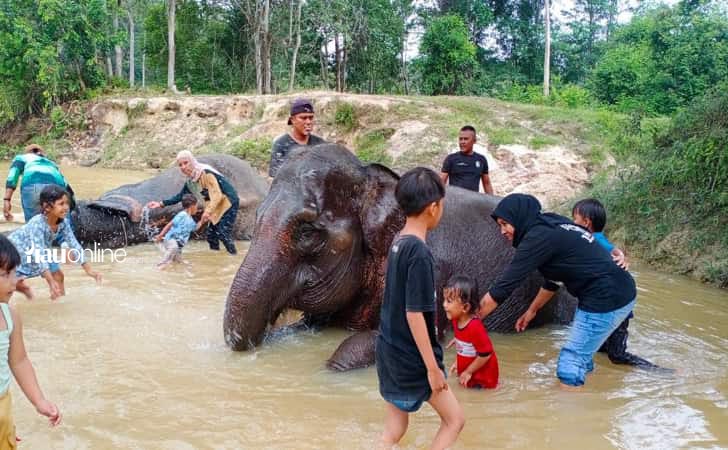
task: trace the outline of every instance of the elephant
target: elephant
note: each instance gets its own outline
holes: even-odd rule
[[[181,208],[180,204],[151,210],[143,209],[146,203],[153,200],[158,201],[172,196],[180,191],[185,181],[185,177],[177,167],[171,167],[153,178],[134,184],[124,185],[103,194],[100,198],[90,201],[78,201],[76,207],[71,214],[71,220],[76,237],[82,245],[87,247],[95,245],[107,248],[116,248],[149,241],[150,237],[163,227]],[[236,239],[250,239],[255,218],[255,210],[268,192],[268,183],[246,162],[233,156],[221,154],[212,154],[199,157],[199,161],[210,165],[220,171],[234,186],[240,199],[240,207],[234,230]]]
[[[223,322],[224,340],[234,351],[250,350],[262,342],[268,325],[273,323],[286,308],[303,311],[304,318],[297,326],[339,326],[358,332],[343,341],[326,364],[330,370],[341,371],[368,366],[374,363],[374,345],[383,295],[386,260],[392,240],[404,224],[404,216],[393,195],[399,176],[385,166],[377,164],[364,165],[346,148],[333,144],[323,144],[313,147],[297,148],[281,168],[272,183],[269,193],[257,210],[255,228],[249,250],[234,278],[226,300]],[[444,202],[444,212],[439,226],[429,233],[427,241],[436,261],[436,290],[438,298],[442,298],[442,288],[450,276],[457,274],[467,275],[477,280],[481,296],[511,259],[514,252],[490,216],[500,198],[448,186]],[[513,332],[516,320],[528,307],[544,279],[535,271],[484,323],[490,331]],[[560,291],[540,313],[532,324],[569,323],[575,311],[576,299]],[[442,338],[447,322],[440,303],[438,318],[438,332]]]

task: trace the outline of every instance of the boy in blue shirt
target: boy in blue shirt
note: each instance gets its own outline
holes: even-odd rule
[[[386,402],[385,429],[382,436],[383,447],[390,448],[398,443],[408,429],[409,414],[418,410],[426,400],[441,417],[440,427],[430,448],[441,449],[450,447],[456,440],[464,424],[463,410],[446,382],[443,361],[443,351],[437,339],[435,317],[437,309],[435,285],[435,260],[426,242],[427,233],[437,226],[442,216],[445,188],[438,175],[430,169],[419,167],[404,174],[395,188],[395,198],[406,216],[406,223],[392,243],[388,257],[379,333],[377,337],[375,354],[380,393]]]
[[[572,210],[572,214],[574,223],[588,230],[599,244],[608,251],[616,264],[628,271],[628,265],[624,253],[607,239],[603,232],[606,222],[606,212],[604,206],[597,199],[590,198],[577,201]],[[672,371],[657,366],[650,362],[627,351],[627,344],[629,320],[635,316],[631,313],[608,338],[598,351],[606,353],[612,363],[632,365],[645,369],[660,370],[667,372]]]
[[[181,262],[181,253],[182,249],[189,239],[191,233],[198,230],[202,224],[197,224],[192,217],[197,213],[197,199],[191,194],[187,194],[182,197],[181,205],[184,209],[178,213],[163,229],[155,239],[156,242],[164,241],[162,245],[164,256],[162,260],[157,266],[158,270],[163,270],[173,262]]]

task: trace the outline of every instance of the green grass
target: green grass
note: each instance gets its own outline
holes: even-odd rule
[[[269,163],[272,141],[271,139],[256,139],[254,140],[244,140],[234,145],[229,153],[250,163],[254,167],[261,170],[266,169]]]
[[[386,145],[387,141],[396,131],[392,128],[385,128],[371,131],[357,137],[355,141],[355,151],[358,158],[364,162],[374,163],[378,163],[389,166],[393,163],[392,158],[386,153]]]
[[[536,136],[531,138],[529,142],[529,146],[534,149],[540,149],[549,146],[555,145],[561,142],[560,140],[554,137],[550,136]]]

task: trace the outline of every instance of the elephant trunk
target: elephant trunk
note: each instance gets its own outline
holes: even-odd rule
[[[262,341],[267,325],[275,321],[284,308],[294,288],[295,281],[291,277],[290,268],[292,266],[275,240],[263,241],[255,239],[234,279],[226,301],[223,325],[225,342],[234,350],[239,351],[252,349]]]

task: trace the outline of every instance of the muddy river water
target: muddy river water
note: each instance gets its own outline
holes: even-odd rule
[[[326,448],[373,449],[383,426],[383,411],[374,367],[340,375],[326,370],[323,363],[348,333],[340,330],[298,334],[281,333],[254,352],[234,353],[222,341],[222,316],[226,292],[245,252],[235,256],[210,252],[204,242],[192,242],[185,250],[186,263],[161,274],[153,268],[161,255],[153,244],[132,247],[116,262],[108,256],[94,266],[106,277],[99,287],[78,268],[66,265],[67,294],[61,301],[51,302],[43,280],[31,280],[38,298],[30,303],[17,293],[12,300],[24,318],[26,346],[47,397],[58,403],[64,415],[63,425],[51,430],[14,385],[11,389],[21,449],[171,449]],[[613,365],[602,354],[595,357],[597,366],[582,393],[566,393],[556,388],[555,361],[567,330],[562,327],[547,327],[516,335],[492,334],[500,364],[502,385],[494,391],[466,391],[451,378],[450,384],[466,413],[467,424],[455,448],[654,449],[687,448],[728,449],[728,292],[636,265],[632,268],[639,287],[639,299],[631,325],[630,350],[659,364],[677,369],[677,375],[665,376]],[[65,168],[80,198],[92,197],[112,187],[148,177],[148,173]],[[426,406],[412,418],[401,448],[426,448],[437,430],[438,418],[432,409]],[[446,352],[446,366],[454,359],[454,349]],[[18,192],[14,212],[20,217]]]

